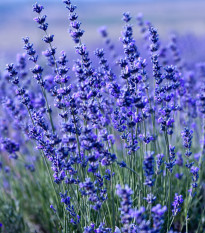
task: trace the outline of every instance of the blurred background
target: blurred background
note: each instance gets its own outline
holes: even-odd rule
[[[108,29],[109,34],[114,43],[120,43],[119,40],[123,24],[121,20],[123,11],[130,11],[134,19],[140,12],[144,14],[144,19],[151,22],[157,29],[162,40],[167,40],[172,32],[175,32],[181,36],[189,35],[190,37],[199,38],[201,42],[205,36],[205,0],[73,0],[73,4],[78,5],[78,10],[79,18],[82,23],[82,28],[86,31],[83,42],[93,49],[98,46],[104,46],[103,41],[98,32],[98,28],[105,25]],[[42,48],[44,44],[41,39],[44,33],[37,28],[37,24],[32,20],[36,16],[32,11],[32,6],[36,1],[30,0],[0,0],[0,59],[5,63],[15,59],[15,54],[23,52],[22,45],[22,37],[29,36],[31,41],[35,44],[35,47]],[[55,44],[59,51],[63,49],[69,51],[73,51],[73,43],[68,34],[68,13],[61,0],[40,0],[38,2],[44,5],[44,14],[47,14],[47,21],[49,24],[49,33],[55,34]],[[135,19],[132,24],[136,24],[135,29],[135,39],[141,38],[140,32]],[[196,40],[189,40],[190,43]]]

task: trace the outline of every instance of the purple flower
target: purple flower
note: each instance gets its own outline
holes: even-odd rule
[[[47,35],[45,36],[44,36],[42,40],[46,43],[50,43],[53,42],[54,35]]]
[[[173,216],[176,216],[179,211],[180,213],[182,203],[184,202],[182,195],[178,195],[176,192],[175,195],[174,202],[172,204],[172,212]]]
[[[127,186],[129,185],[125,185],[125,188],[123,188],[119,185],[116,185],[116,194],[121,198],[121,202],[120,205],[121,206],[119,210],[121,211],[121,222],[123,225],[122,232],[128,232],[130,227],[130,225],[132,218],[132,201],[131,196],[133,193],[133,191]]]
[[[160,204],[155,205],[157,206],[152,207],[152,208],[151,212],[152,210],[153,226],[153,232],[160,232],[164,223],[164,217],[166,210],[167,212],[167,207],[165,206],[162,207]]]
[[[144,158],[143,167],[146,179],[144,184],[149,186],[153,186],[154,185],[154,181],[153,177],[154,173],[154,158],[153,156],[154,152],[148,152],[145,156]]]
[[[123,16],[122,20],[126,22],[127,24],[131,19],[131,17],[129,12],[125,12],[124,14],[123,12]]]
[[[194,183],[192,183],[193,188],[195,188],[199,185],[197,185],[197,181],[199,177],[199,168],[194,166],[192,166],[190,170],[190,171],[192,174],[192,179]]]
[[[83,233],[95,233],[95,224],[93,223],[91,223],[90,226],[86,227],[84,227],[84,229]]]
[[[37,3],[36,2],[33,6],[33,11],[39,14],[41,13],[41,11],[45,8],[43,6]]]
[[[142,198],[146,200],[148,204],[152,204],[156,199],[156,195],[155,197],[152,193],[147,194],[147,197]]]
[[[188,157],[190,157],[192,153],[190,150],[192,143],[192,137],[193,131],[188,129],[189,128],[185,128],[184,131],[183,130],[181,134],[183,139],[183,144],[186,149],[186,151],[185,155]]]
[[[50,205],[50,207],[54,212],[55,213],[56,213],[56,209],[52,206],[54,205]]]
[[[172,147],[171,145],[169,148],[169,161],[164,163],[166,164],[166,167],[172,174],[173,168],[176,162],[175,155],[175,146]]]
[[[44,25],[45,22],[47,17],[46,15],[42,16],[39,16],[34,18],[34,21],[41,25]]]
[[[164,154],[158,154],[156,155],[157,161],[156,159],[157,167],[157,171],[156,171],[158,175],[160,173],[160,169],[162,164],[164,163],[163,158],[164,160]]]
[[[19,151],[19,144],[15,142],[8,138],[2,139],[0,137],[0,141],[3,147],[3,149],[9,153],[9,157],[13,159],[17,159],[18,157],[16,153],[17,152]]]
[[[95,233],[111,233],[112,231],[112,229],[110,228],[105,228],[104,225],[106,224],[103,223],[102,222],[98,228],[96,228]]]

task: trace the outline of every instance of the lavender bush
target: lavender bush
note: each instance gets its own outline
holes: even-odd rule
[[[116,51],[113,43],[110,39],[106,28],[101,28],[100,32],[106,44],[106,49],[95,49],[95,63],[82,39],[84,32],[75,6],[68,0],[63,2],[67,10],[69,22],[69,33],[73,40],[78,59],[72,64],[64,50],[59,54],[55,46],[54,37],[49,30],[47,17],[44,13],[44,7],[37,3],[32,6],[36,15],[34,19],[42,33],[42,39],[48,48],[42,52],[43,60],[29,37],[24,37],[23,41],[25,53],[17,56],[16,63],[6,64],[6,72],[2,71],[0,82],[1,89],[0,96],[1,101],[0,112],[0,139],[1,143],[0,178],[1,182],[0,193],[0,232],[49,232],[120,233],[205,232],[204,218],[205,188],[204,184],[205,130],[205,63],[195,64],[190,69],[185,64],[177,44],[177,39],[174,35],[166,46],[161,44],[157,30],[151,23],[146,23],[141,14],[134,20],[128,12],[123,14],[122,20],[124,24],[121,39],[123,53]],[[147,56],[143,58],[134,38],[133,29],[136,25],[140,28]]]

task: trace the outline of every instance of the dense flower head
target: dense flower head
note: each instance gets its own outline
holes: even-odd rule
[[[33,6],[33,11],[39,14],[41,13],[44,8],[43,6],[37,3],[36,2]]]
[[[111,228],[107,228],[103,226],[106,224],[102,223],[101,223],[98,228],[96,228],[95,232],[98,233],[111,233],[112,231],[112,229]]]
[[[175,154],[175,146],[170,146],[169,149],[169,161],[164,163],[166,164],[166,167],[172,174],[173,168],[174,167],[176,163]]]
[[[30,44],[29,37],[26,37],[22,39],[24,43],[24,48],[29,56],[29,60],[33,61],[35,63],[37,62],[38,56],[36,55],[36,51],[33,47],[33,45],[31,42]]]
[[[44,16],[39,16],[34,18],[34,22],[35,20],[38,24],[43,25],[44,25],[45,22],[47,17],[46,15],[42,15]]]
[[[103,189],[103,182],[102,177],[98,174],[100,173],[96,173],[95,175],[98,180],[99,181],[93,182],[92,182],[90,178],[86,178],[86,180],[84,183],[80,183],[79,185],[82,196],[88,196],[88,199],[90,203],[91,208],[96,211],[99,211],[103,203],[107,198],[107,194],[106,189]]]
[[[47,35],[45,36],[44,36],[42,40],[47,43],[49,43],[53,42],[54,35]]]
[[[70,198],[71,197],[67,196],[67,191],[65,194],[61,193],[60,194],[61,198],[61,202],[68,206],[70,205]]]
[[[145,196],[144,199],[148,202],[146,203],[152,204],[156,199],[156,195],[155,197],[152,193],[148,193],[146,198]]]
[[[130,21],[131,19],[130,13],[129,12],[125,12],[124,14],[123,12],[123,16],[122,20],[126,22],[126,23]]]
[[[50,207],[54,212],[55,214],[56,210],[53,205],[50,205]]]
[[[116,188],[116,193],[121,199],[121,205],[120,209],[121,213],[121,221],[123,225],[123,232],[128,232],[130,227],[129,225],[132,219],[131,212],[132,214],[132,201],[131,196],[133,193],[133,192],[126,184],[125,188],[123,188],[119,185],[117,185]]]
[[[159,41],[158,34],[157,30],[153,27],[151,27],[149,28],[150,34],[150,39],[152,43],[150,46],[151,53],[152,52],[156,52],[158,50],[159,46]]]
[[[8,152],[6,153],[9,153],[10,158],[12,158],[17,159],[18,157],[16,153],[17,152],[18,152],[20,148],[19,149],[19,144],[13,141],[9,138],[4,138],[6,139],[0,139],[1,143],[1,146],[2,144],[4,150]]]
[[[143,165],[144,165],[143,167],[145,174],[146,179],[144,184],[149,186],[153,186],[154,185],[154,181],[153,177],[154,173],[154,159],[153,154],[154,156],[154,152],[149,152],[145,155]]]
[[[165,156],[163,155],[165,154],[158,154],[156,155],[157,161],[156,159],[157,167],[157,173],[161,171],[159,171],[160,169],[160,168],[162,165],[164,161],[163,160]]]
[[[188,149],[189,149],[191,148],[192,140],[193,135],[192,137],[193,131],[188,129],[189,128],[185,128],[183,132],[181,134],[184,141],[183,142],[184,147]]]
[[[162,227],[164,223],[164,216],[167,210],[167,207],[165,206],[162,207],[160,204],[155,205],[157,206],[152,207],[151,212],[152,210],[153,224],[153,232],[157,232],[161,231]]]
[[[192,172],[192,177],[193,183],[192,184],[193,188],[196,188],[198,186],[197,183],[199,176],[199,168],[194,166],[192,166],[190,170],[191,174]]]
[[[174,202],[172,204],[172,212],[173,216],[176,216],[181,210],[181,206],[184,201],[182,195],[178,195],[176,192],[175,195]]]

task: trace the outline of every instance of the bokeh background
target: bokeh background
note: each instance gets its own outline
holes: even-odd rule
[[[98,32],[99,27],[106,25],[110,36],[115,43],[119,43],[120,32],[123,25],[121,19],[123,11],[129,11],[134,18],[138,13],[142,12],[146,20],[151,22],[158,30],[162,40],[167,40],[172,32],[174,32],[181,36],[189,35],[189,37],[198,39],[188,39],[189,43],[202,43],[205,36],[205,0],[72,0],[78,7],[79,18],[82,22],[82,27],[86,32],[84,37],[84,41],[89,47],[99,46],[103,46],[103,42]],[[29,36],[35,47],[41,48],[44,44],[41,39],[43,34],[37,27],[36,23],[32,20],[35,15],[32,11],[32,5],[37,1],[29,0],[0,0],[0,59],[4,61],[0,63],[4,64],[11,61],[11,59],[15,59],[15,54],[23,52],[22,45],[22,37]],[[55,35],[55,44],[59,51],[63,49],[68,51],[73,50],[73,43],[68,34],[68,13],[61,0],[40,0],[38,2],[44,5],[45,9],[44,13],[48,16],[47,21],[49,24],[49,32]],[[136,39],[141,38],[139,30],[136,22],[135,32]],[[134,19],[133,24],[135,23]]]

